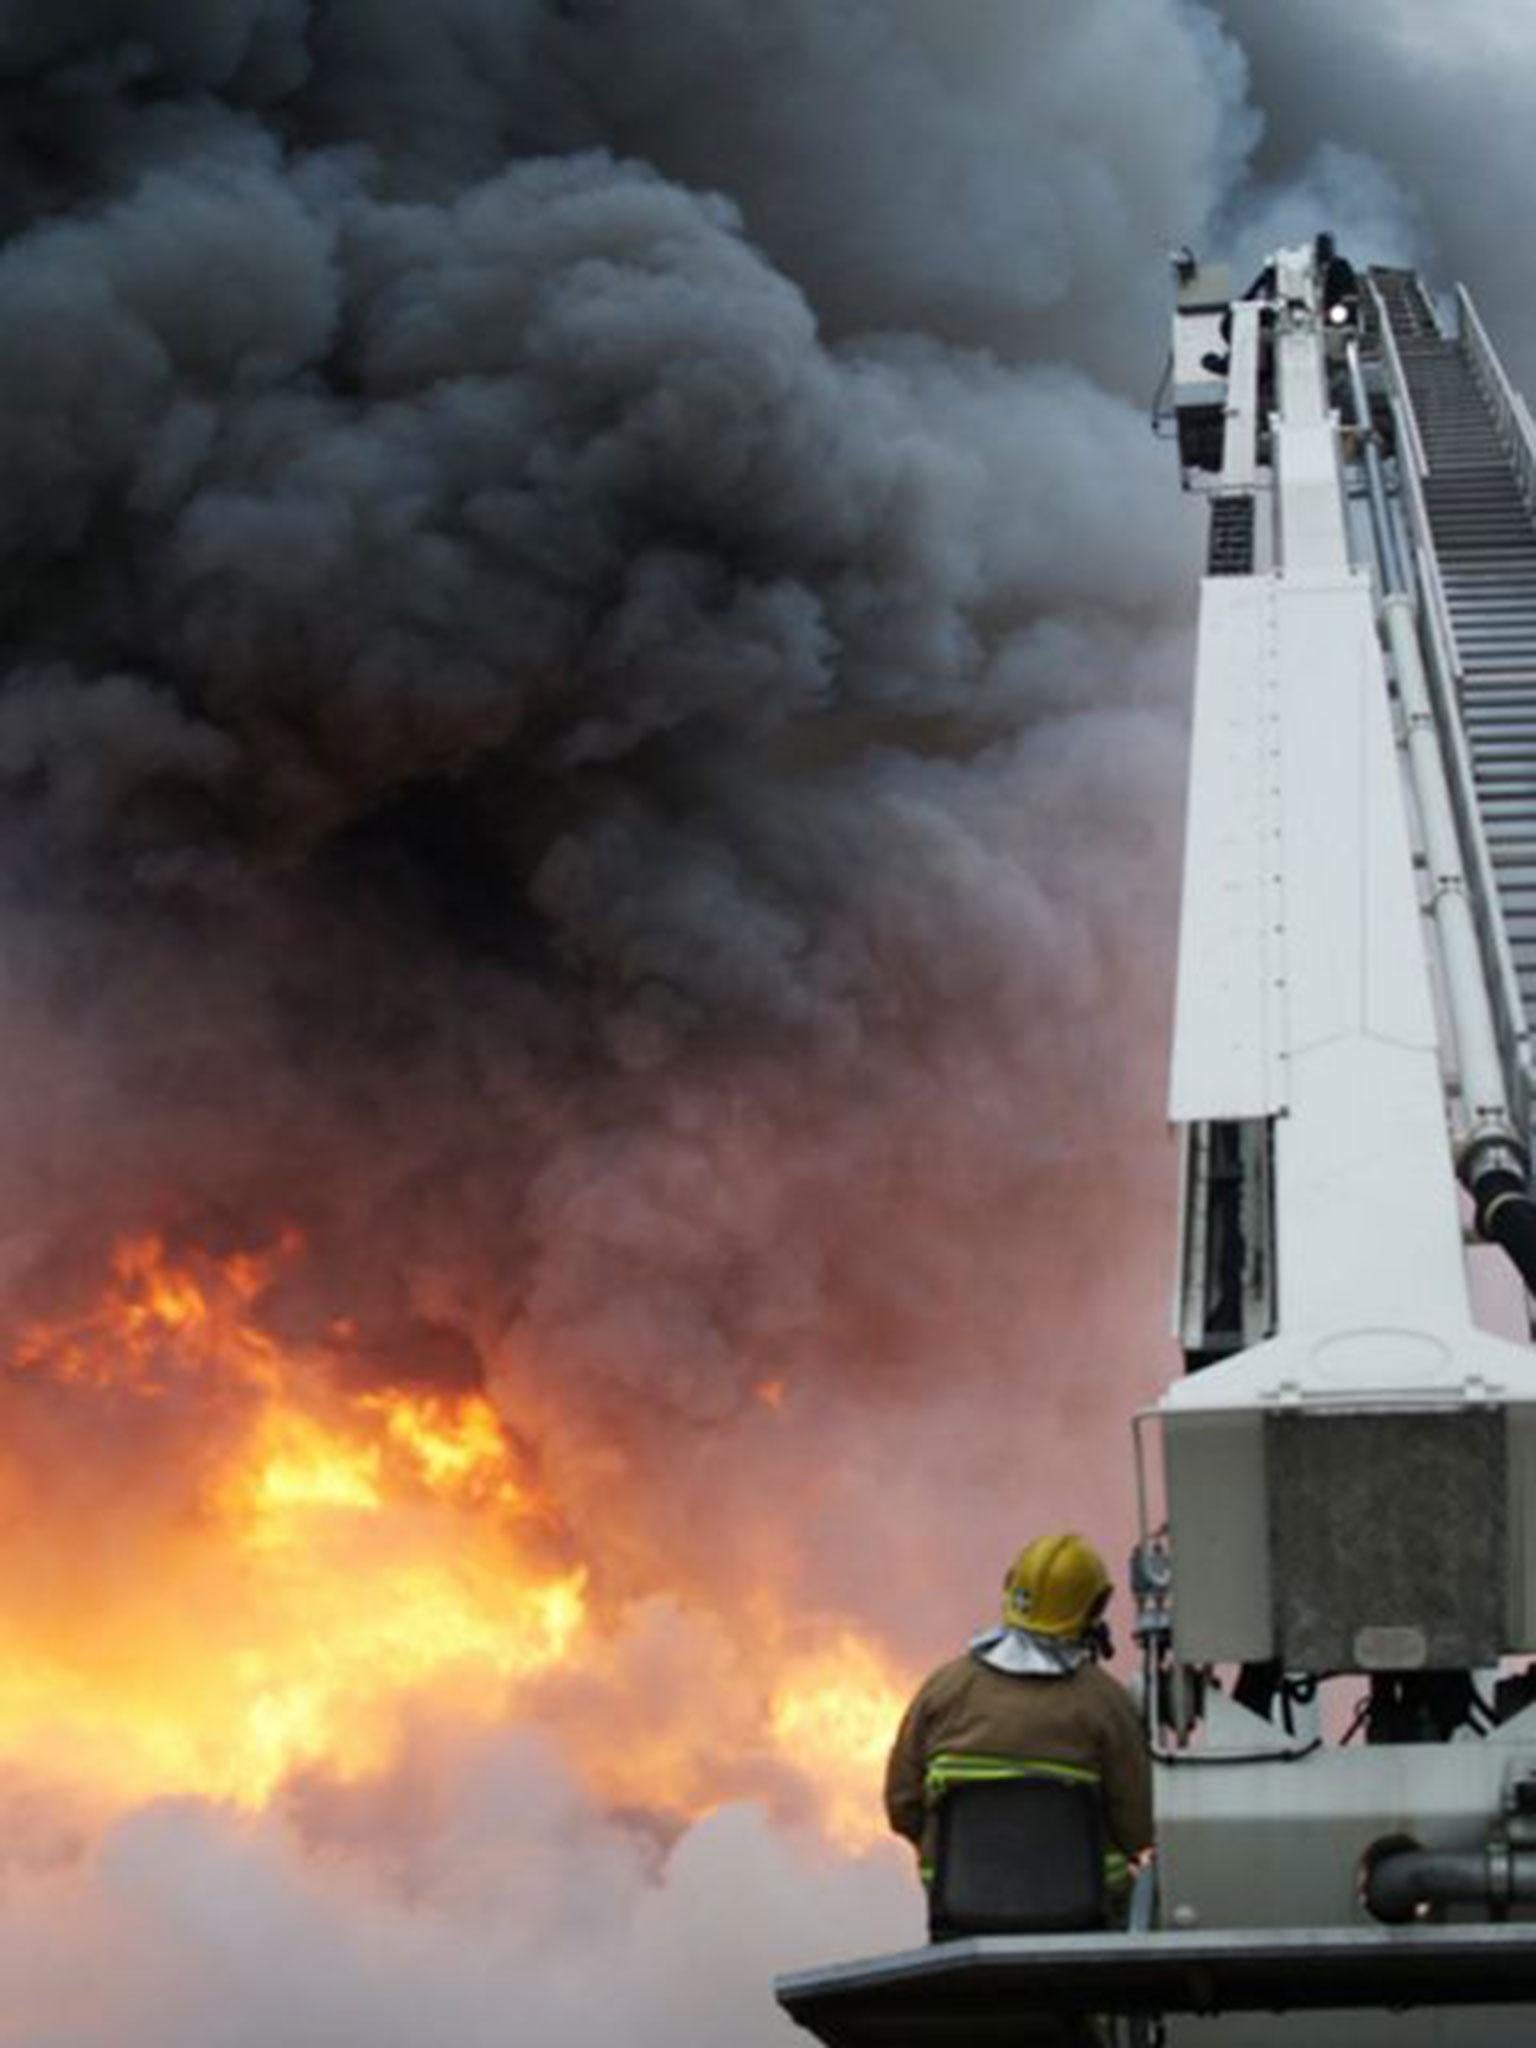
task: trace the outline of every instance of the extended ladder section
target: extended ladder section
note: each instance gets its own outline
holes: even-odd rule
[[[1519,992],[1511,1024],[1516,1060],[1530,1091],[1530,1021],[1536,1014],[1536,519],[1532,512],[1536,457],[1529,422],[1465,292],[1458,293],[1460,332],[1448,337],[1414,273],[1376,270],[1371,275],[1386,333],[1379,337],[1399,406],[1407,405],[1409,432],[1399,435],[1399,472],[1411,524],[1423,521],[1432,561],[1425,564],[1430,608],[1437,613],[1465,744],[1477,816],[1502,929],[1490,943]]]
[[[1197,639],[1170,1110],[1184,1140],[1178,1324],[1185,1367],[1135,1423],[1141,1540],[1131,1563],[1156,1820],[1156,1900],[1139,1884],[1128,1933],[1070,1932],[1017,1898],[988,1934],[782,1980],[780,2002],[831,2048],[936,2048],[1097,2038],[1092,2015],[1118,2015],[1122,2040],[1145,2040],[1154,2014],[1170,2048],[1281,2048],[1346,2038],[1352,2048],[1525,2047],[1536,2005],[1536,1350],[1484,1326],[1472,1288],[1467,1227],[1503,1250],[1536,1300],[1528,1019],[1536,1015],[1536,433],[1464,292],[1452,334],[1411,272],[1358,272],[1327,235],[1275,253],[1238,296],[1226,271],[1176,250],[1169,411],[1184,487],[1209,500],[1209,544]],[[1532,1660],[1491,1690],[1486,1674]]]
[[[1420,1914],[1461,1907],[1486,1924],[1536,1902],[1536,1690],[1487,1698],[1478,1674],[1536,1652],[1536,1353],[1479,1320],[1467,1223],[1536,1291],[1536,1201],[1530,1188],[1528,1014],[1536,997],[1536,464],[1530,425],[1464,294],[1454,339],[1411,273],[1360,273],[1324,237],[1279,252],[1223,311],[1200,264],[1180,260],[1173,375],[1184,485],[1209,499],[1211,544],[1201,596],[1170,1108],[1184,1135],[1179,1327],[1187,1369],[1139,1422],[1144,1543],[1136,1561],[1164,1936],[1228,1929],[1250,1957],[1276,1927],[1298,1935],[1294,2006],[1321,1930],[1359,1932],[1395,1911],[1381,1886],[1406,1878],[1414,1930],[1377,1981],[1383,2011],[1327,2032],[1362,2048],[1453,2039],[1439,2015],[1398,2018]],[[1234,2016],[1211,2034],[1163,2007],[1175,2048],[1317,2040],[1305,2021]],[[1532,1816],[1531,1893],[1517,1902],[1484,1877]],[[1481,2048],[1531,2038],[1523,1991],[1468,2032]],[[1252,563],[1229,565],[1235,499],[1255,503]],[[1420,1856],[1455,1861],[1457,1897]]]

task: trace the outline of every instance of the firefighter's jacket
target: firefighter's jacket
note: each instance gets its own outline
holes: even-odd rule
[[[890,1826],[917,1846],[926,1872],[933,1858],[936,1807],[948,1785],[962,1781],[1018,1775],[1022,1768],[1041,1767],[1096,1781],[1102,1790],[1108,1840],[1123,1857],[1137,1856],[1152,1840],[1151,1777],[1146,1744],[1135,1709],[1123,1688],[1091,1660],[1056,1676],[1017,1675],[984,1662],[974,1650],[941,1666],[922,1685],[903,1718],[888,1762],[885,1795]]]

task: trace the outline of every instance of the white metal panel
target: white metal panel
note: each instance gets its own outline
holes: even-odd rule
[[[1273,1654],[1273,1639],[1261,1412],[1243,1407],[1193,1416],[1168,1429],[1165,1440],[1168,1500],[1179,1505],[1170,1525],[1177,1597],[1174,1612],[1175,1651],[1185,1663],[1262,1660]]]
[[[1277,487],[1277,515],[1281,561],[1287,574],[1337,576],[1349,561],[1338,445],[1338,422],[1328,407],[1323,352],[1315,330],[1284,325],[1275,342],[1280,420],[1274,438]]]
[[[1326,1041],[1293,1060],[1291,1085],[1292,1114],[1275,1132],[1275,1210],[1282,1223],[1278,1284],[1281,1329],[1452,1328],[1472,1321],[1457,1202],[1434,1056],[1359,1036]]]
[[[1344,1034],[1366,1034],[1432,1052],[1436,1042],[1409,836],[1369,582],[1364,575],[1347,574],[1322,581],[1286,579],[1274,588],[1272,627],[1281,694],[1282,779],[1290,1055]]]
[[[1203,1928],[1373,1924],[1357,1900],[1355,1874],[1361,1854],[1372,1841],[1390,1833],[1408,1832],[1427,1847],[1450,1850],[1482,1847],[1510,1772],[1536,1769],[1536,1740],[1513,1724],[1484,1742],[1326,1748],[1292,1761],[1200,1763],[1197,1749],[1189,1762],[1156,1770],[1155,1792],[1160,1873],[1165,1916],[1177,1924]],[[1234,1822],[1246,1828],[1241,1862],[1232,1857]]]
[[[1206,367],[1203,359],[1208,355],[1219,357],[1227,354],[1227,343],[1220,330],[1226,307],[1212,306],[1201,310],[1182,312],[1174,324],[1174,350],[1173,383],[1176,404],[1224,405],[1226,396],[1226,377]]]
[[[1303,242],[1277,250],[1273,258],[1276,276],[1276,294],[1284,301],[1312,305],[1315,299],[1314,282],[1315,255],[1313,244]]]
[[[1281,559],[1288,573],[1333,575],[1348,558],[1343,499],[1333,444],[1333,427],[1298,430],[1283,426],[1276,432],[1277,510]]]
[[[1312,1328],[1331,1323],[1462,1325],[1469,1316],[1433,1010],[1402,787],[1368,579],[1339,567],[1332,576],[1208,579],[1203,591],[1171,1098],[1175,1121],[1284,1115],[1276,1137],[1282,1326]]]
[[[1236,490],[1251,487],[1257,479],[1258,465],[1260,307],[1252,301],[1241,301],[1232,306],[1232,329],[1223,459],[1222,488]]]
[[[1169,1114],[1176,1122],[1272,1115],[1283,1103],[1275,1009],[1279,951],[1277,898],[1278,776],[1274,596],[1270,578],[1210,578],[1202,586]]]
[[[1356,1897],[1356,1872],[1363,1849],[1385,1835],[1406,1831],[1431,1848],[1480,1848],[1509,1770],[1536,1767],[1536,1743],[1522,1720],[1481,1743],[1332,1748],[1293,1762],[1182,1764],[1156,1769],[1157,1839],[1165,1922],[1202,1929],[1371,1925]],[[1206,2048],[1334,2048],[1515,2048],[1531,2039],[1530,2008],[1489,2007],[1468,2011],[1309,2013],[1169,2020],[1169,2042]]]
[[[1536,1423],[1536,1352],[1465,1323],[1429,1328],[1359,1318],[1351,1325],[1288,1331],[1172,1383],[1158,1404],[1168,1430],[1199,1414],[1263,1409],[1284,1402],[1371,1406],[1455,1405],[1465,1400],[1494,1400],[1509,1406],[1525,1404]],[[1217,1489],[1204,1506],[1214,1514],[1236,1505],[1236,1486],[1224,1503]],[[1526,1512],[1530,1534],[1536,1540],[1536,1471],[1533,1467],[1531,1500]],[[1340,1263],[1347,1263],[1353,1252],[1352,1242],[1340,1248]]]
[[[1359,1321],[1440,1326],[1469,1320],[1459,1217],[1451,1174],[1434,1014],[1403,794],[1368,580],[1359,574],[1325,581],[1285,581],[1275,596],[1277,662],[1280,673],[1287,1064],[1291,1113],[1276,1134],[1276,1207],[1284,1226],[1279,1271],[1282,1327],[1348,1326]]]

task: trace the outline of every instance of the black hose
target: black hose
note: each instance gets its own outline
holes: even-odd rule
[[[1362,1872],[1361,1898],[1374,1918],[1388,1925],[1408,1924],[1426,1910],[1451,1905],[1481,1906],[1491,1914],[1503,1912],[1510,1904],[1536,1904],[1536,1851],[1439,1851],[1383,1845],[1382,1853],[1368,1854]]]
[[[1519,1272],[1529,1293],[1536,1294],[1536,1204],[1527,1193],[1524,1181],[1512,1172],[1500,1169],[1480,1175],[1473,1187],[1476,1227],[1481,1237],[1504,1248]]]

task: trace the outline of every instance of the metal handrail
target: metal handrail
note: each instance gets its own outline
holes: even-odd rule
[[[1391,390],[1408,394],[1406,374],[1383,295],[1372,277],[1368,284],[1376,307],[1377,327],[1382,339]],[[1399,447],[1401,451],[1405,429],[1416,476],[1423,479],[1428,473],[1429,465],[1415,412],[1409,400],[1402,417],[1398,419]]]
[[[1532,513],[1536,515],[1536,431],[1524,400],[1511,384],[1466,287],[1459,284],[1456,288],[1462,351],[1494,415],[1495,426],[1513,462],[1521,494]]]
[[[1422,479],[1428,470],[1415,459],[1405,462],[1398,458],[1399,498],[1406,508],[1415,564],[1421,638],[1427,657],[1425,667],[1445,756],[1452,802],[1464,855],[1475,886],[1474,909],[1510,1100],[1524,1126],[1530,1114],[1530,1035],[1477,798],[1471,758],[1460,711],[1463,665],[1436,555]],[[1381,307],[1390,398],[1399,446],[1422,449],[1412,397],[1389,324]]]
[[[1460,834],[1476,889],[1475,913],[1486,966],[1495,996],[1494,1015],[1511,1102],[1523,1127],[1529,1122],[1530,1037],[1516,970],[1476,796],[1472,759],[1460,713],[1461,665],[1434,552],[1416,540],[1415,555],[1428,656],[1426,668],[1442,742],[1448,757],[1449,781]]]

